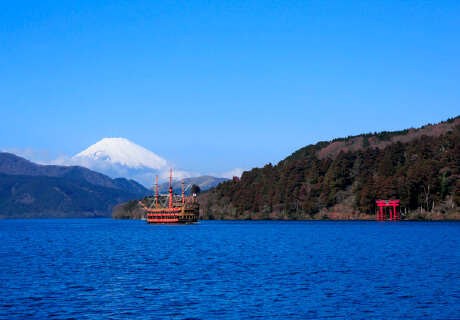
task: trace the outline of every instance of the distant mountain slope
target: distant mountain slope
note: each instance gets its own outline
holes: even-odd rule
[[[9,153],[0,153],[0,173],[15,175],[43,176],[58,177],[65,177],[88,181],[90,183],[103,186],[116,188],[116,186],[111,178],[104,175],[79,166],[68,166],[42,165],[36,164],[25,159]]]
[[[114,206],[120,203],[135,199],[139,199],[151,193],[151,192],[135,181],[122,178],[112,180],[106,176],[82,167],[74,166],[68,167],[39,165],[9,153],[0,153],[0,218],[48,218],[57,217],[61,218],[68,217],[109,217]]]
[[[131,200],[137,196],[122,190],[96,185],[77,179],[61,177],[12,175],[0,174],[0,218],[70,218],[93,217],[110,217],[111,212],[113,207],[119,203]]]
[[[151,191],[147,189],[143,186],[137,182],[133,180],[128,180],[124,178],[115,178],[117,179],[113,179],[113,181],[116,186],[116,187],[129,193],[139,195],[143,197],[147,195],[151,194]]]
[[[458,219],[460,208],[460,116],[435,125],[428,125],[421,128],[392,132],[384,132],[337,139],[330,142],[322,142],[302,148],[274,166],[270,164],[244,172],[241,179],[221,183],[213,192],[206,192],[200,195],[198,201],[203,209],[202,217],[222,219],[316,219],[340,217],[356,217],[365,219],[376,212],[376,199],[400,199],[402,216],[417,219]]]
[[[202,191],[208,190],[212,187],[216,187],[219,183],[230,180],[225,178],[218,178],[210,176],[199,176],[201,177],[188,178],[184,179],[185,183],[185,187],[195,184],[199,186]],[[173,181],[172,184],[174,193],[179,194],[182,192],[182,181]],[[161,194],[168,193],[169,187],[169,182],[158,185],[158,192]],[[191,190],[187,189],[187,194]],[[154,187],[151,189],[154,190]]]
[[[80,166],[67,166],[45,165],[39,165],[10,153],[0,153],[0,173],[11,175],[38,176],[43,176],[69,178],[85,181],[95,185],[121,189],[134,194],[145,195],[149,191],[134,180],[127,180],[123,178],[119,178],[114,180],[107,176]]]

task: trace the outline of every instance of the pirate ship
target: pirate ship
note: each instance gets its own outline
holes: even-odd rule
[[[188,223],[197,222],[199,214],[199,205],[196,201],[196,195],[193,194],[188,197],[185,196],[185,184],[182,180],[182,195],[173,195],[172,182],[172,170],[170,170],[170,178],[169,195],[158,195],[158,178],[156,175],[155,192],[155,196],[143,199],[143,201],[139,201],[140,205],[147,211],[147,223],[157,224],[158,223]]]

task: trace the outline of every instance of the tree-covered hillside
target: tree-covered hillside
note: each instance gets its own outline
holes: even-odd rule
[[[45,218],[110,217],[113,207],[120,203],[140,198],[152,193],[135,181],[122,178],[113,179],[104,175],[79,166],[59,166],[39,165],[17,156],[9,153],[0,153],[0,218]]]
[[[439,124],[427,126],[417,130],[412,129],[394,133],[387,132],[363,135],[319,143],[301,149],[275,166],[271,164],[244,172],[240,180],[235,180],[222,183],[214,189],[201,195],[202,218],[255,219],[304,219],[317,218],[332,213],[338,214],[342,213],[373,215],[376,210],[375,199],[401,199],[401,212],[408,214],[412,212],[437,212],[442,215],[459,212],[460,202],[460,117]]]
[[[32,176],[10,175],[0,174],[0,218],[70,218],[93,217],[110,217],[111,212],[113,207],[119,203],[129,201],[137,196],[123,190],[96,185],[78,179],[57,177],[39,176]]]

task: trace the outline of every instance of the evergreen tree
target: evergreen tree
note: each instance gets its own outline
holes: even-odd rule
[[[201,192],[201,188],[198,185],[194,184],[193,184],[190,190],[190,193],[193,194],[199,194]]]

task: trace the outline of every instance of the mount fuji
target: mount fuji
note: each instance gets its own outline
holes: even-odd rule
[[[167,167],[167,161],[161,157],[146,149],[124,138],[105,138],[81,152],[73,157],[74,160],[83,159],[88,159],[102,161],[120,165],[132,169],[147,169],[160,170]]]
[[[173,179],[177,181],[187,178],[189,183],[196,183],[203,191],[217,185],[220,182],[227,179],[211,177],[207,176],[205,180],[198,174],[193,174],[187,171],[174,169],[174,165],[170,162],[156,154],[124,138],[105,138],[69,159],[71,165],[79,165],[104,174],[114,179],[121,177],[133,180],[149,188],[155,184],[155,176],[158,175],[159,184],[168,180],[169,176],[169,169],[173,167]]]
[[[155,179],[155,175],[166,176],[166,172],[168,172],[171,165],[167,160],[143,147],[132,142],[124,138],[105,138],[71,158],[71,163],[79,165],[105,174],[112,178],[122,177],[136,181],[148,188],[154,184]]]

